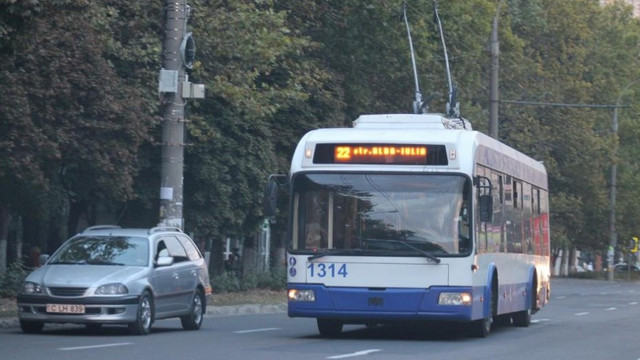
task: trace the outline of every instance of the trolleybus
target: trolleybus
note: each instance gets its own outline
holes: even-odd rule
[[[463,325],[471,336],[486,337],[493,326],[499,323],[527,327],[533,315],[550,299],[550,243],[548,185],[546,170],[543,164],[496,140],[469,128],[462,120],[435,113],[423,114],[360,115],[351,128],[329,128],[310,131],[298,142],[286,180],[289,197],[287,248],[288,316],[315,318],[320,335],[334,337],[340,335],[344,324],[376,325],[400,321],[453,322]]]

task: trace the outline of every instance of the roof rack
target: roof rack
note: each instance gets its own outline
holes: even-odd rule
[[[93,231],[111,229],[120,229],[121,227],[117,225],[94,225],[96,226],[92,226],[85,229],[84,230],[83,232]]]
[[[181,229],[177,227],[165,226],[157,226],[159,227],[154,227],[150,229],[148,233],[151,234],[157,232],[165,231],[169,231],[182,232],[182,230]]]

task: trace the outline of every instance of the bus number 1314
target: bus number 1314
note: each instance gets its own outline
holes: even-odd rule
[[[316,277],[320,278],[329,277],[333,278],[336,277],[348,277],[347,268],[346,264],[322,263],[311,263],[307,266],[309,273],[308,273],[311,278]]]

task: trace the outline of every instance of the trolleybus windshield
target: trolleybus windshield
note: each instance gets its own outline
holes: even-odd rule
[[[408,174],[310,173],[296,175],[293,180],[293,239],[289,250],[325,254],[403,256],[418,256],[437,257],[469,254],[471,250],[470,227],[470,185],[468,179],[461,175]]]

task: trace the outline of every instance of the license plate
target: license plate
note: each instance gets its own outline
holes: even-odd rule
[[[46,311],[49,313],[57,313],[78,314],[85,314],[85,305],[63,304],[46,304]]]

